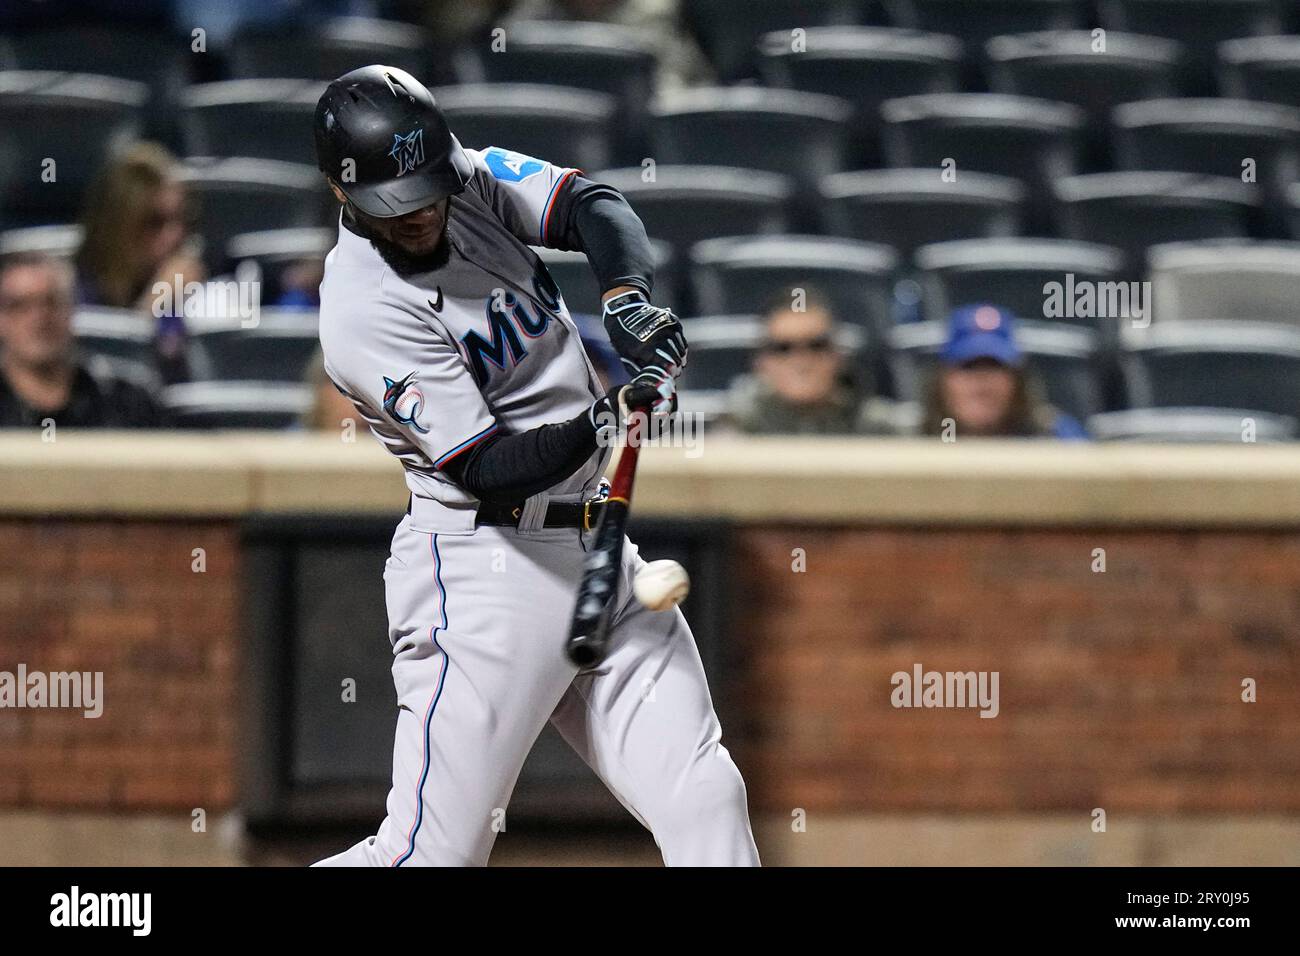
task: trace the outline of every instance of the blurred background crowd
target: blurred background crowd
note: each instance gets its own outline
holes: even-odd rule
[[[403,67],[428,82],[466,147],[498,145],[575,167],[624,189],[660,251],[656,298],[686,318],[692,347],[681,406],[717,425],[752,432],[1042,436],[1070,439],[1294,440],[1300,406],[1300,43],[1300,7],[1287,0],[446,0],[8,0],[0,15],[0,426],[333,427],[350,412],[324,380],[314,340],[317,288],[338,215],[314,166],[309,122],[324,81],[372,61]],[[599,292],[581,254],[543,251],[602,371],[618,376],[597,320]]]

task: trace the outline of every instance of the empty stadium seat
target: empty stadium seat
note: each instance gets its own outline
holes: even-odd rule
[[[953,34],[968,42],[971,54],[979,54],[981,45],[995,35],[1078,28],[1088,25],[1090,10],[1089,0],[883,0],[892,21],[900,26]]]
[[[1077,301],[1067,290],[1086,282],[1100,283],[1118,280],[1124,274],[1125,258],[1121,250],[1106,246],[1065,240],[1012,238],[995,240],[983,239],[942,242],[922,247],[915,255],[923,291],[924,316],[932,320],[943,320],[955,307],[972,302],[995,302],[1023,319],[1065,322],[1090,328],[1099,334],[1099,344],[1115,344],[1118,332],[1118,316],[1102,317],[1073,316],[1074,308],[1061,316],[1047,316],[1048,283],[1059,283],[1064,298]]]
[[[50,15],[45,25],[26,29],[5,38],[4,59],[8,67],[21,70],[60,71],[95,74],[133,81],[148,85],[183,82],[182,58],[191,54],[189,37],[159,26],[130,23],[94,23],[58,22],[58,16]]]
[[[1300,108],[1300,36],[1271,36],[1235,39],[1223,42],[1218,46],[1220,86],[1225,96],[1277,103]]]
[[[1254,409],[1279,415],[1295,416],[1300,410],[1300,329],[1293,326],[1226,321],[1192,321],[1184,322],[1155,322],[1146,330],[1130,330],[1125,337],[1125,367],[1129,382],[1130,404],[1134,407],[1203,407],[1227,409]]]
[[[191,347],[195,355],[194,367],[200,369],[205,378],[220,381],[300,382],[318,347],[318,317],[316,313],[293,309],[261,309],[255,327],[200,328],[191,335]]]
[[[282,29],[270,31],[251,30],[241,33],[229,46],[230,72],[236,78],[292,78],[328,81],[360,67],[378,63],[403,69],[421,80],[427,80],[429,38],[424,30],[411,24],[358,17],[340,17],[323,20],[314,28],[298,31],[289,39]]]
[[[914,94],[955,92],[960,89],[963,45],[953,37],[919,31],[881,27],[832,27],[808,29],[799,50],[793,49],[789,32],[775,32],[762,37],[760,70],[768,85],[839,97],[854,105],[850,128],[850,165],[858,168],[881,164],[880,107],[885,100]]]
[[[714,66],[721,80],[729,81],[754,73],[757,41],[765,33],[818,27],[851,25],[857,21],[859,10],[858,0],[764,0],[760,4],[750,0],[681,0],[681,17]]]
[[[1089,126],[1089,166],[1101,170],[1108,159],[1106,146],[1112,109],[1125,102],[1176,96],[1181,47],[1173,40],[1108,32],[1103,53],[1098,51],[1096,38],[1090,31],[1055,31],[994,37],[987,43],[990,85],[995,92],[1036,97],[1073,104],[1085,110]]]
[[[810,195],[821,178],[844,168],[850,107],[845,101],[818,94],[750,87],[693,89],[666,96],[654,104],[651,121],[652,155],[660,163],[743,167],[790,175]]]
[[[1072,105],[1031,98],[996,94],[937,94],[899,98],[883,104],[885,154],[891,167],[938,167],[954,160],[958,177],[968,172],[993,173],[1022,179],[1031,189],[1031,224],[1044,230],[1050,221],[1050,182],[1080,171],[1084,144],[1084,112]]]
[[[1285,234],[1280,207],[1284,190],[1300,176],[1300,109],[1267,103],[1219,99],[1166,99],[1125,104],[1114,110],[1114,148],[1118,167],[1133,170],[1175,170],[1242,179],[1247,159],[1255,161],[1254,176],[1266,193],[1265,206],[1276,235]]]
[[[797,287],[817,289],[828,298],[837,320],[860,326],[876,341],[883,341],[885,331],[892,323],[892,291],[898,258],[890,247],[849,239],[794,235],[751,238],[725,238],[701,242],[690,251],[695,308],[702,314],[758,313],[774,298]]]
[[[282,382],[234,382],[215,381],[187,383],[169,386],[162,391],[162,402],[177,427],[200,429],[282,429],[296,425],[311,407],[314,400],[314,390],[307,384]]]
[[[592,177],[620,189],[643,221],[651,238],[666,241],[672,249],[675,262],[689,262],[689,249],[698,241],[726,236],[771,234],[788,231],[788,211],[793,187],[786,176],[732,168],[662,165],[654,168],[654,182],[644,182],[643,175],[649,171],[638,168],[607,171]]]
[[[656,88],[657,59],[654,47],[639,30],[611,24],[577,22],[527,21],[510,24],[507,54],[482,49],[479,57],[485,78],[492,83],[528,83],[543,80],[549,84],[609,94],[618,104],[612,120],[617,129],[615,162],[635,163],[645,155],[648,108]]]
[[[1164,408],[1160,409],[1135,409],[1103,413],[1089,417],[1086,426],[1091,437],[1101,441],[1180,443],[1244,443],[1247,433],[1255,443],[1276,443],[1290,441],[1300,437],[1300,424],[1295,417],[1274,415],[1260,411],[1205,408]]]
[[[847,172],[828,177],[821,185],[826,202],[824,212],[829,230],[834,234],[890,245],[907,261],[918,246],[948,239],[1013,236],[1019,232],[1024,216],[1026,189],[1019,181],[989,174],[960,173],[954,182],[944,182],[937,168]]]
[[[1130,258],[1130,271],[1141,268],[1147,245],[1200,239],[1241,238],[1248,237],[1251,219],[1260,206],[1259,192],[1238,180],[1185,173],[1134,172],[1093,174],[1066,178],[1056,184],[1059,230],[1064,237],[1123,248]]]
[[[143,84],[99,75],[40,71],[0,71],[0,222],[9,227],[71,221],[80,214],[85,191],[108,158],[139,136],[148,90]]]
[[[1199,242],[1168,244],[1154,247],[1148,252],[1156,321],[1174,321],[1213,319],[1237,319],[1287,323],[1300,327],[1300,243],[1235,242]]]
[[[101,356],[147,365],[153,362],[153,346],[156,330],[156,320],[140,311],[105,307],[83,307],[77,309],[73,317],[73,331],[79,348],[86,356]]]
[[[322,227],[337,214],[324,180],[314,167],[268,160],[230,158],[226,159],[192,159],[184,163],[182,177],[199,202],[199,231],[204,241],[204,254],[211,272],[220,272],[230,239],[240,234],[274,228]]]
[[[271,229],[233,236],[227,244],[226,259],[235,265],[235,274],[241,278],[253,275],[261,284],[261,302],[275,303],[284,290],[283,278],[287,270],[305,261],[322,261],[337,241],[337,228]]]
[[[62,258],[70,258],[75,255],[82,241],[82,226],[74,224],[34,226],[8,230],[0,234],[0,255],[23,252],[34,252],[45,253]]]
[[[1097,0],[1101,25],[1109,31],[1119,31],[1172,38],[1182,42],[1189,52],[1183,71],[1185,76],[1182,84],[1197,95],[1211,92],[1213,87],[1213,68],[1216,43],[1231,38],[1278,34],[1283,32],[1282,5],[1278,0]]]
[[[433,93],[455,135],[464,146],[474,148],[497,146],[560,165],[592,170],[610,165],[613,154],[613,135],[610,127],[616,111],[616,100],[610,95],[577,89],[527,84],[467,84],[433,89]]]
[[[238,80],[199,84],[190,87],[181,94],[181,121],[186,154],[190,156],[250,157],[316,165],[312,127],[316,104],[325,86],[318,81],[289,79],[285,80]]]
[[[1060,410],[1081,421],[1102,410],[1102,391],[1097,364],[1098,341],[1094,332],[1081,328],[1022,321],[1016,324],[1016,339],[1030,370],[1041,382],[1048,401]],[[896,398],[910,402],[923,402],[929,380],[938,366],[938,355],[948,335],[947,322],[925,321],[896,326],[890,333],[890,358]]]

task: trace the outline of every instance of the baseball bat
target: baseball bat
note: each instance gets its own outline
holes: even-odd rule
[[[598,666],[603,660],[608,649],[610,620],[620,572],[622,552],[639,454],[641,425],[648,420],[649,409],[637,408],[633,412],[641,412],[629,423],[627,442],[611,480],[610,491],[595,531],[591,548],[587,553],[566,648],[570,661],[583,669]]]

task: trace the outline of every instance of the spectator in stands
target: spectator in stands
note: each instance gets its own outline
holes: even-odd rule
[[[793,309],[789,296],[783,293],[764,310],[764,338],[751,375],[742,377],[733,384],[731,394],[731,418],[741,431],[753,434],[851,434],[860,431],[862,410],[858,391],[848,374],[846,355],[836,340],[836,323],[829,303],[818,293],[807,289],[802,309]]]
[[[1014,319],[1009,311],[992,305],[972,305],[958,308],[950,316],[948,338],[940,354],[940,364],[930,385],[920,428],[923,435],[965,437],[1052,437],[1064,439],[1084,439],[1088,436],[1077,420],[1056,410],[1038,394],[1038,388],[1025,369],[1023,355],[1015,340]]]
[[[636,28],[644,34],[656,49],[659,68],[657,80],[661,91],[713,82],[713,75],[707,60],[689,34],[679,28],[678,0],[520,0],[510,17],[511,21],[555,20],[600,22]]]
[[[161,427],[165,422],[160,410],[146,390],[117,377],[95,372],[77,360],[72,328],[74,279],[71,268],[63,261],[42,253],[26,252],[0,258],[0,427],[41,427],[47,418],[64,427]]]
[[[156,347],[159,374],[166,383],[189,380],[184,319],[176,310],[156,307],[155,283],[164,282],[170,287],[207,278],[190,237],[188,199],[175,159],[160,144],[139,143],[106,168],[90,190],[83,223],[84,237],[76,258],[79,302],[86,304],[145,310],[159,319]]]

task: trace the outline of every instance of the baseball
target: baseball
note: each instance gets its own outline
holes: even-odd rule
[[[678,562],[670,560],[657,560],[647,564],[636,574],[633,584],[634,595],[641,604],[652,611],[661,611],[674,607],[687,597],[689,592],[690,581],[686,571]]]

